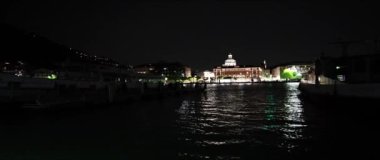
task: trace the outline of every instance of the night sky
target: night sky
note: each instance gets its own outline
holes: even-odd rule
[[[337,48],[327,43],[339,40],[374,40],[379,33],[378,5],[359,1],[342,3],[332,2],[311,2],[295,1],[291,3],[283,2],[257,1],[201,1],[197,2],[183,1],[118,1],[114,0],[100,1],[55,0],[14,0],[5,2],[1,6],[1,21],[27,31],[33,32],[59,43],[94,54],[110,57],[122,63],[137,64],[155,62],[162,60],[169,61],[178,61],[198,69],[209,69],[224,62],[229,52],[233,53],[238,64],[257,65],[265,58],[269,65],[296,60],[313,60],[323,51],[330,55],[338,55]]]

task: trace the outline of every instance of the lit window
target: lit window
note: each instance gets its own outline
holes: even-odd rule
[[[340,81],[345,81],[345,76],[343,75],[337,75],[337,79]]]

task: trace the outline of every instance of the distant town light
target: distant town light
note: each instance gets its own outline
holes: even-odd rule
[[[337,79],[340,81],[345,81],[345,75],[337,75]]]
[[[57,75],[53,74],[49,75],[48,74],[47,78],[52,80],[57,79]]]
[[[23,75],[22,71],[18,71],[18,72],[14,74],[19,77],[22,76],[23,76]]]
[[[338,71],[341,67],[340,66],[336,66],[336,68]]]

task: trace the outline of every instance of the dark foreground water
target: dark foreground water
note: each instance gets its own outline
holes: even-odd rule
[[[362,159],[372,159],[377,155],[378,135],[376,118],[377,114],[369,108],[377,107],[377,104],[368,104],[361,106],[336,106],[312,105],[299,97],[298,83],[278,84],[220,85],[209,86],[206,93],[192,96],[173,97],[162,100],[152,100],[121,105],[87,110],[77,110],[6,112],[0,113],[0,159],[41,159],[45,160],[58,159],[80,160],[85,159],[184,159],[321,159],[336,159],[346,157],[354,157]]]

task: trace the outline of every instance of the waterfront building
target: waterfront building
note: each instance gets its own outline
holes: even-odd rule
[[[155,66],[152,64],[144,64],[142,65],[138,65],[133,67],[133,69],[136,73],[141,74],[150,74],[154,72],[155,70]]]
[[[186,66],[184,66],[184,74],[186,78],[192,77],[192,72],[190,67]]]
[[[258,66],[244,65],[239,66],[236,61],[237,60],[233,59],[233,55],[230,53],[222,66],[219,66],[213,69],[213,72],[215,76],[215,82],[221,83],[226,82],[251,82],[260,81],[260,77],[262,70],[262,68]]]
[[[138,65],[134,66],[134,71],[139,74],[144,75],[151,75],[160,76],[170,81],[181,81],[191,77],[192,76],[191,69],[191,68],[187,66],[180,63],[163,62],[160,62],[156,63]]]
[[[380,54],[366,54],[364,55],[356,55],[340,57],[321,57],[316,61],[314,63],[310,69],[308,75],[303,79],[311,83],[316,83],[317,80],[319,84],[334,84],[334,82],[351,84],[378,83],[380,82],[380,68],[379,70]]]
[[[215,76],[214,72],[206,70],[205,71],[204,70],[202,74],[201,72],[201,76],[200,76],[203,81],[207,83],[209,83],[215,80]]]
[[[310,70],[312,66],[312,62],[306,62],[308,61],[303,62],[299,61],[300,62],[292,62],[280,64],[275,66],[271,67],[270,71],[271,73],[271,80],[276,81],[295,80],[299,80],[303,78],[307,75]]]

